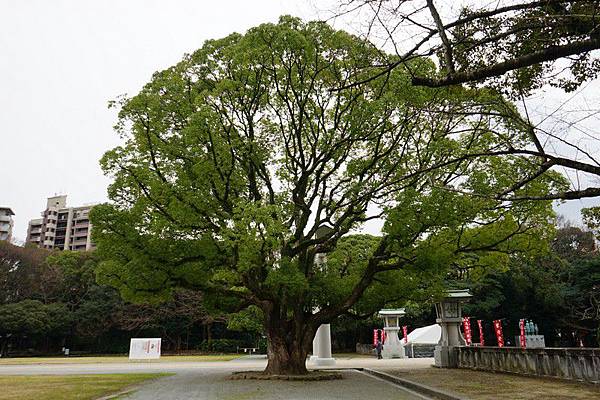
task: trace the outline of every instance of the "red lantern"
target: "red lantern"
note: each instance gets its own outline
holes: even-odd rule
[[[502,328],[501,321],[499,320],[494,320],[493,323],[496,336],[497,337],[498,347],[504,347],[504,342]]]
[[[480,344],[481,346],[485,346],[484,333],[483,331],[482,320],[477,320],[479,329],[480,339]]]
[[[463,323],[464,337],[467,345],[471,345],[472,341],[472,334],[471,329],[470,320],[467,316],[463,318]]]
[[[402,329],[403,329],[404,341],[406,344],[408,340],[407,339],[407,326],[403,326]]]
[[[526,347],[525,325],[525,319],[520,319],[519,323],[520,329],[520,344],[521,348],[525,349]]]

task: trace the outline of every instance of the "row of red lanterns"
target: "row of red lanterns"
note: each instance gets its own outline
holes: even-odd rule
[[[504,340],[502,327],[501,320],[494,320],[493,323],[494,331],[497,339],[498,347],[504,347]],[[472,344],[472,336],[470,322],[470,318],[464,316],[463,321],[463,328],[465,340],[467,345]],[[521,348],[526,348],[525,322],[524,318],[519,321],[520,333],[520,344]],[[480,345],[485,347],[485,342],[483,328],[483,320],[477,320],[479,330],[480,338]]]
[[[467,345],[472,345],[472,333],[470,319],[469,317],[463,317],[463,327],[464,337]],[[498,347],[505,347],[501,320],[494,320],[493,325],[498,345]],[[384,329],[374,329],[373,334],[373,345],[376,346],[378,341],[385,343],[386,333]],[[521,348],[526,348],[525,321],[526,320],[522,319],[519,321],[520,333],[520,342]],[[483,320],[477,320],[479,330],[480,344],[481,346],[485,346],[485,341],[484,337],[483,324]],[[402,326],[404,343],[407,343],[407,326]]]
[[[386,338],[386,334],[385,330],[381,329],[374,329],[373,334],[373,346],[377,346],[377,342],[381,340],[382,344],[385,343]],[[408,339],[407,338],[407,326],[402,326],[404,343],[407,343]]]

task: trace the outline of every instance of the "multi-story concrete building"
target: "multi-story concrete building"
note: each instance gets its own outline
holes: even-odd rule
[[[12,232],[14,224],[12,217],[14,213],[11,208],[7,207],[0,207],[0,241],[6,241],[10,242],[12,238]]]
[[[43,248],[52,249],[82,251],[94,249],[94,245],[91,241],[91,224],[89,220],[89,212],[93,206],[67,207],[66,203],[67,195],[48,197],[46,209],[41,214],[43,218],[30,220],[28,229],[27,242],[35,244]]]

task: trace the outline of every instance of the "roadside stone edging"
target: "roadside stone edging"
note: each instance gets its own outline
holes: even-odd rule
[[[119,392],[106,395],[102,396],[93,400],[109,400],[116,399],[121,397],[132,393],[138,390],[143,387],[143,384],[156,381],[157,380],[169,376],[168,375],[152,378],[142,382],[127,386]]]
[[[121,391],[117,393],[115,393],[108,395],[95,399],[96,400],[110,400],[118,398],[122,396],[127,395],[141,388],[141,385],[135,385],[135,387],[132,387]]]
[[[379,371],[366,368],[358,369],[372,375],[407,388],[436,399],[445,400],[470,400],[463,397],[460,397],[452,393],[441,390],[425,385]]]

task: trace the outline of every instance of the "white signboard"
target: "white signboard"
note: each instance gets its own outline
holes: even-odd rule
[[[159,359],[161,354],[161,338],[132,338],[130,343],[129,360]]]

